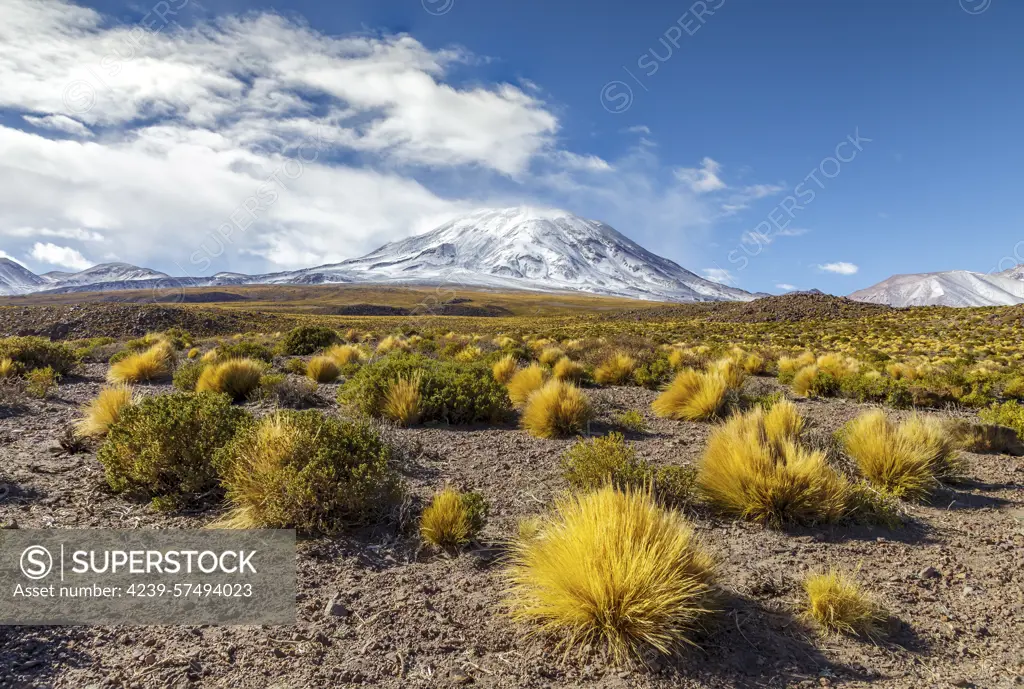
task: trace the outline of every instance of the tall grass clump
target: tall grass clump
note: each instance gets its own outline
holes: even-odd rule
[[[857,582],[839,571],[833,569],[825,573],[812,574],[806,578],[803,585],[806,598],[806,615],[828,633],[839,633],[862,636],[873,639],[879,637],[888,616],[884,609],[871,599]]]
[[[240,401],[249,397],[253,392],[259,388],[261,377],[266,371],[266,366],[261,362],[250,359],[228,359],[204,366],[196,383],[196,392],[213,392],[226,394],[235,401]]]
[[[746,414],[734,416],[712,432],[699,467],[698,484],[707,501],[723,512],[748,520],[773,526],[791,523],[811,523],[832,521],[842,516],[846,508],[848,482],[829,465],[824,453],[805,448],[799,443],[802,424],[790,402],[780,402],[767,412],[758,407]]]
[[[328,348],[324,351],[324,355],[334,360],[338,366],[344,367],[350,364],[357,364],[361,362],[363,358],[363,351],[358,347],[351,344],[344,344],[342,345],[334,345]]]
[[[316,411],[282,411],[246,426],[216,456],[231,509],[215,526],[226,528],[293,528],[312,533],[335,533],[347,526],[369,522],[383,515],[400,493],[399,479],[392,466],[394,450],[371,423],[343,421]]]
[[[845,451],[855,462],[863,476],[879,490],[903,499],[922,500],[938,487],[940,479],[954,477],[961,471],[962,465],[952,436],[947,429],[936,421],[915,417],[902,424],[897,424],[890,420],[882,410],[871,410],[862,414],[846,425],[839,435]]]
[[[503,385],[507,384],[515,373],[517,369],[518,365],[516,358],[513,354],[506,354],[499,359],[492,367],[492,377],[499,383]]]
[[[659,417],[681,420],[707,420],[719,415],[726,407],[730,390],[729,383],[724,376],[716,372],[699,372],[692,369],[682,369],[670,384],[652,403],[652,409]]]
[[[0,379],[13,378],[17,373],[17,366],[13,360],[9,357],[0,358]]]
[[[403,426],[410,426],[418,422],[421,413],[422,397],[420,390],[422,377],[418,371],[409,376],[400,376],[391,383],[385,398],[382,413],[384,417]]]
[[[482,529],[486,515],[487,505],[479,493],[462,493],[452,487],[447,487],[434,496],[431,502],[423,512],[420,521],[420,534],[424,541],[438,548],[452,550],[465,545]]]
[[[624,352],[616,352],[599,364],[594,371],[594,381],[602,385],[621,385],[626,383],[631,377],[636,366],[636,360]]]
[[[206,393],[175,393],[144,398],[122,410],[117,420],[109,428],[104,442],[96,456],[104,467],[107,481],[113,490],[156,499],[157,507],[171,507],[206,493],[216,487],[217,474],[213,460],[215,453],[230,440],[241,423],[249,417],[247,413],[231,404],[231,400],[225,395]]]
[[[567,652],[589,645],[601,646],[617,663],[653,651],[671,655],[691,643],[691,634],[711,608],[711,589],[714,579],[714,563],[680,513],[660,507],[646,491],[619,491],[609,485],[596,491],[564,497],[557,503],[554,513],[531,528],[513,545],[506,575],[509,582],[508,604],[514,620],[536,624],[536,632],[552,635]]]
[[[76,433],[81,437],[98,438],[105,436],[111,426],[117,422],[125,409],[133,403],[134,399],[133,389],[129,385],[117,384],[102,388],[95,398],[86,404],[82,410],[82,416],[75,426]]]
[[[533,436],[541,438],[552,438],[581,433],[592,416],[592,409],[586,394],[573,384],[554,379],[546,383],[529,397],[523,410],[520,421],[520,426]]]
[[[327,355],[322,355],[311,358],[306,366],[306,376],[317,383],[329,383],[333,382],[342,374],[339,365],[335,359]]]
[[[565,381],[578,382],[584,378],[585,374],[585,369],[583,365],[568,358],[563,355],[554,365],[552,369],[552,374],[554,378]]]
[[[543,386],[547,379],[547,371],[539,363],[534,363],[517,371],[510,379],[507,385],[508,395],[514,407],[523,408],[531,395]]]
[[[117,384],[130,384],[165,380],[171,376],[174,365],[174,350],[170,344],[162,342],[140,352],[131,354],[111,365],[107,375],[107,382]]]
[[[564,357],[564,351],[557,347],[547,347],[538,355],[538,361],[542,364],[548,366],[552,366],[560,359]]]

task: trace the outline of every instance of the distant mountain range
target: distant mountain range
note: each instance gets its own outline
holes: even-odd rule
[[[989,274],[958,270],[932,273],[897,275],[889,278],[873,286],[850,294],[851,299],[900,307],[934,305],[960,307],[998,306],[1024,304],[1024,263],[1004,272]]]
[[[219,273],[208,278],[173,278],[167,274],[122,263],[102,264],[76,274],[55,272],[37,276],[12,260],[0,259],[0,294],[59,293],[86,291],[161,288],[177,282],[185,286],[222,286],[256,284],[443,284],[540,291],[575,291],[650,300],[681,302],[710,301],[749,301],[759,296],[703,278],[669,260],[653,254],[604,223],[581,218],[565,211],[518,207],[484,210],[454,220],[424,234],[388,244],[365,256],[329,265],[295,271],[258,275]]]

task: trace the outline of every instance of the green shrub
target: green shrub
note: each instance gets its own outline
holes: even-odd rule
[[[28,336],[30,337],[13,337],[0,339],[0,359],[9,358],[24,371],[50,367],[56,375],[63,376],[71,373],[78,364],[79,358],[73,347],[65,343],[53,342],[41,337]]]
[[[178,506],[215,487],[217,475],[213,460],[215,453],[231,439],[239,425],[249,418],[247,413],[233,406],[228,395],[208,393],[176,393],[167,395],[147,397],[124,410],[116,423],[111,426],[97,457],[104,467],[108,483],[114,491],[158,499],[160,506]]]
[[[653,489],[656,497],[669,506],[679,508],[690,507],[696,500],[698,470],[692,466],[667,465],[659,467],[654,473],[653,482]]]
[[[189,332],[178,326],[174,326],[166,330],[162,333],[171,343],[178,350],[189,348],[193,345],[193,340],[192,336]]]
[[[197,383],[204,369],[209,365],[208,362],[198,361],[188,361],[177,368],[173,377],[173,384],[176,389],[186,392],[191,392],[195,391]]]
[[[273,363],[274,355],[273,349],[269,345],[259,342],[245,340],[234,343],[217,347],[218,359],[247,358],[262,361],[268,363]]]
[[[286,361],[283,367],[284,371],[297,375],[304,376],[306,372],[306,363],[303,359],[294,358]]]
[[[284,336],[280,344],[281,352],[287,355],[298,356],[310,355],[322,350],[339,341],[338,334],[332,329],[321,326],[304,325],[296,327]]]
[[[581,439],[566,451],[562,458],[563,475],[570,485],[579,490],[590,490],[599,488],[610,481],[616,487],[621,489],[642,487],[649,477],[650,469],[647,462],[638,457],[634,448],[625,442],[621,433],[612,432],[607,435],[588,439]]]
[[[634,370],[633,377],[636,384],[651,389],[657,389],[668,383],[673,376],[675,372],[667,357],[659,357],[638,367]]]
[[[625,429],[637,433],[646,433],[648,430],[648,424],[643,414],[636,410],[628,410],[618,414],[614,418],[615,423]]]
[[[981,411],[979,414],[980,419],[987,423],[1005,426],[1014,430],[1017,434],[1019,438],[1024,439],[1024,406],[1015,401],[1010,401],[1000,404],[996,404],[987,409]]]
[[[313,411],[284,411],[264,418],[243,428],[232,441],[218,452],[216,462],[223,472],[223,484],[233,509],[219,525],[234,528],[296,528],[307,532],[334,533],[347,526],[370,521],[382,515],[400,494],[400,482],[392,466],[394,450],[372,423],[345,421]]]
[[[29,395],[40,399],[48,397],[57,387],[57,381],[59,377],[51,367],[47,367],[31,369],[25,375],[26,384],[25,387],[25,392]]]
[[[464,424],[480,422],[496,422],[506,419],[510,412],[510,404],[504,387],[494,381],[489,367],[483,362],[466,363],[436,360],[420,354],[397,351],[360,368],[341,388],[338,395],[339,402],[352,406],[368,416],[381,419],[387,396],[393,382],[400,379],[409,380],[416,374],[420,377],[420,395],[419,418],[421,422],[439,421],[454,424]]]

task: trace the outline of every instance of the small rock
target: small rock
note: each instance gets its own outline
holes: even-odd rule
[[[324,615],[328,617],[349,617],[350,612],[339,600],[338,594],[334,594],[324,608]]]
[[[937,579],[942,577],[940,573],[935,567],[929,566],[920,571],[917,576],[922,579]]]

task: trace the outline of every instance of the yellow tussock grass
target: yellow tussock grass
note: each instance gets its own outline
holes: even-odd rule
[[[494,380],[501,384],[507,385],[510,380],[515,373],[518,366],[516,358],[513,354],[506,354],[497,361],[492,367],[492,373]]]
[[[324,351],[324,356],[330,357],[340,366],[344,366],[353,363],[359,363],[363,358],[363,353],[357,346],[349,344],[333,345]]]
[[[454,549],[468,542],[472,532],[472,527],[470,515],[462,495],[455,489],[449,487],[436,494],[421,516],[420,525],[420,534],[424,541],[439,548]]]
[[[122,412],[134,402],[133,390],[130,386],[122,384],[115,384],[101,389],[97,396],[85,405],[82,410],[83,414],[81,419],[76,423],[75,428],[77,435],[81,437],[97,438],[105,436],[108,430],[120,417]]]
[[[652,403],[652,409],[656,415],[665,418],[696,421],[710,419],[720,414],[725,409],[729,387],[727,381],[721,374],[714,372],[699,372],[692,369],[682,369],[670,384]]]
[[[552,370],[552,374],[556,379],[577,382],[583,379],[585,372],[584,366],[564,356],[556,362]]]
[[[116,384],[127,384],[162,380],[168,378],[172,373],[174,362],[174,354],[171,345],[161,342],[141,352],[128,356],[112,365],[107,374],[107,381]]]
[[[340,367],[335,359],[326,355],[312,357],[306,367],[306,376],[317,383],[330,383],[336,380],[340,374]]]
[[[583,432],[586,422],[593,416],[588,397],[574,384],[555,379],[547,382],[530,396],[523,411],[520,422],[521,427],[535,437],[552,438]]]
[[[648,492],[622,492],[609,486],[595,491],[562,498],[549,518],[520,526],[523,537],[514,542],[506,575],[509,582],[508,604],[514,620],[535,624],[536,633],[555,636],[567,653],[598,644],[618,662],[653,651],[669,655],[692,643],[690,636],[710,609],[715,562],[705,551],[688,522],[678,512],[660,507]]]
[[[547,378],[547,371],[539,363],[534,363],[519,370],[512,375],[507,384],[508,395],[513,405],[517,408],[521,408],[525,405],[531,394],[543,386]]]
[[[382,412],[383,416],[403,426],[409,426],[414,424],[419,420],[421,409],[421,376],[418,372],[409,377],[400,377],[391,382],[383,403]]]
[[[826,573],[811,574],[804,580],[804,590],[807,598],[806,605],[806,615],[820,626],[826,633],[840,633],[875,638],[880,635],[888,616],[884,609],[868,596],[855,580],[834,569]]]
[[[266,366],[262,362],[246,358],[236,358],[210,364],[204,368],[197,382],[196,387],[197,392],[209,391],[227,394],[234,400],[239,401],[246,398],[259,387],[261,376],[266,372]]]
[[[617,352],[610,356],[597,367],[594,372],[594,380],[600,385],[621,385],[628,381],[636,366],[636,362],[634,358],[623,352]]]

